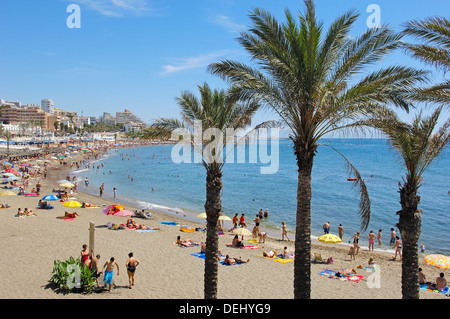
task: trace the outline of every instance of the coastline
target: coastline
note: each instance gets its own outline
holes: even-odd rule
[[[109,221],[122,224],[126,219],[114,216],[106,216],[100,209],[66,208],[59,202],[54,203],[55,209],[47,211],[34,209],[39,199],[46,194],[51,194],[57,180],[62,179],[73,170],[58,164],[49,170],[47,179],[42,179],[41,197],[10,196],[0,198],[3,203],[7,202],[11,207],[0,211],[0,237],[5,247],[0,259],[3,266],[0,291],[0,298],[17,299],[203,299],[204,260],[189,254],[200,251],[198,247],[180,248],[172,244],[178,235],[182,238],[200,242],[205,241],[205,232],[184,233],[180,231],[180,227],[158,224],[163,221],[173,221],[178,224],[204,228],[204,222],[187,219],[181,215],[152,211],[152,219],[146,220],[135,218],[137,222],[161,229],[151,233],[140,233],[130,230],[115,231],[100,227],[95,229],[95,254],[101,254],[100,266],[113,255],[121,267],[119,276],[114,275],[117,286],[112,292],[96,293],[89,295],[70,294],[64,295],[56,292],[48,285],[54,260],[64,260],[70,256],[78,258],[83,244],[89,243],[89,222],[93,221],[97,227],[104,225]],[[391,261],[393,253],[360,251],[354,262],[347,257],[348,248],[343,245],[312,243],[312,252],[321,254],[323,258],[333,257],[334,264],[311,264],[311,295],[313,299],[401,299],[401,261]],[[219,237],[219,249],[225,254],[250,260],[248,264],[227,267],[219,264],[218,285],[218,299],[293,299],[293,262],[281,263],[261,257],[263,251],[276,250],[281,252],[285,245],[292,252],[294,248],[294,241],[282,241],[278,236],[272,236],[263,244],[255,244],[259,249],[236,249],[227,247],[235,234],[225,231],[224,235]],[[359,283],[334,279],[317,274],[326,268],[335,270],[354,268],[364,277]],[[123,201],[80,192],[73,195],[77,200],[99,205],[121,204],[131,211],[136,210],[136,205]],[[131,250],[141,263],[136,272],[136,286],[131,289],[127,289],[128,278],[124,267],[127,255]],[[358,264],[365,266],[372,255],[381,269],[379,288],[369,288],[370,273],[357,269]],[[442,271],[427,264],[421,259],[420,264],[428,278],[432,280]],[[19,218],[14,216],[18,207],[32,207],[38,216]],[[420,291],[420,297],[426,299],[446,299],[445,295],[428,291]],[[55,217],[63,215],[66,210],[70,212],[76,211],[81,215],[72,221],[64,221]],[[83,158],[78,154],[69,160],[74,162]],[[11,257],[20,259],[19,263],[10,263]],[[246,245],[252,245],[247,237],[244,241]],[[253,227],[253,223],[248,223],[249,230]],[[449,277],[449,271],[443,271]],[[274,282],[277,288],[273,289]]]

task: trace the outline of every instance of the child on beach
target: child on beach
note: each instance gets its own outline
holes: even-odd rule
[[[352,260],[356,260],[355,255],[355,248],[353,244],[350,247],[348,254],[349,256],[350,254],[350,259]]]

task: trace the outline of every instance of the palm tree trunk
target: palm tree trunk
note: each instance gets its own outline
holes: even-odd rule
[[[402,295],[403,299],[419,299],[419,294],[420,288],[418,274],[419,263],[418,262],[418,242],[421,231],[421,221],[420,212],[417,208],[420,201],[420,197],[416,195],[415,187],[414,189],[407,184],[402,188],[400,190],[400,202],[403,209],[396,213],[399,215],[399,222],[397,226],[400,231],[402,239]]]
[[[204,277],[204,295],[205,299],[217,299],[218,262],[218,222],[219,214],[222,210],[221,194],[220,193],[222,189],[222,171],[218,164],[212,163],[207,166],[206,189],[206,197],[205,210],[207,217],[207,228],[206,245]]]
[[[302,145],[294,144],[295,152],[297,158],[298,172],[297,207],[296,223],[295,244],[294,279],[294,299],[310,299],[311,289],[311,241],[311,200],[312,196],[311,187],[311,176],[313,164],[314,151],[305,149]]]

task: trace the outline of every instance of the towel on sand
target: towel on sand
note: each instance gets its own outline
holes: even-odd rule
[[[231,247],[245,249],[257,249],[260,247],[254,246],[244,246],[238,247],[232,244],[226,244],[227,247]]]
[[[420,290],[425,290],[435,292],[442,293],[444,294],[449,293],[449,288],[448,286],[442,291],[438,291],[440,290],[430,288],[430,284],[420,284]]]

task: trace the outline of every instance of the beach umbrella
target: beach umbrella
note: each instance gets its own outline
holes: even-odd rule
[[[20,179],[16,176],[12,176],[7,178],[6,177],[6,181],[10,182],[9,181],[19,180]]]
[[[134,214],[134,213],[128,210],[121,210],[119,211],[113,215],[115,216],[122,217],[126,217],[133,216]]]
[[[142,209],[151,209],[151,204],[147,202],[144,202],[138,201],[137,208]]]
[[[114,204],[116,205],[110,205],[106,207],[103,209],[103,213],[107,214],[108,215],[113,215],[117,212],[125,209],[125,207],[119,204]]]
[[[4,178],[5,177],[8,177],[17,176],[11,173],[3,173]]]
[[[437,254],[433,254],[431,255],[427,255],[424,259],[427,263],[432,265],[438,268],[443,269],[449,269],[450,267],[450,257],[442,255]]]
[[[206,212],[202,213],[198,215],[197,214],[197,218],[201,218],[206,219],[207,217],[206,213],[204,213]]]
[[[10,190],[6,190],[8,191],[3,191],[5,192],[0,193],[0,195],[5,196],[14,196],[18,194]]]
[[[20,164],[20,166],[31,166],[31,164],[27,163],[24,163]]]
[[[218,219],[224,221],[231,221],[233,220],[229,217],[224,215],[220,215]]]
[[[72,201],[67,201],[63,203],[63,206],[66,207],[80,207],[83,205],[77,201],[70,200]]]
[[[321,236],[317,239],[321,242],[328,243],[338,243],[342,242],[341,238],[336,235],[332,234],[325,234]]]
[[[55,183],[61,184],[66,183],[69,181],[66,179],[64,180],[60,180]]]
[[[59,186],[64,187],[68,187],[70,188],[75,186],[75,185],[69,182],[67,182],[59,184]]]
[[[41,199],[47,201],[52,201],[60,199],[57,196],[53,194],[50,194],[45,196]]]
[[[242,240],[243,240],[245,235],[252,235],[252,231],[251,233],[247,228],[240,227],[242,228],[233,229],[233,232],[238,235],[242,235]]]

